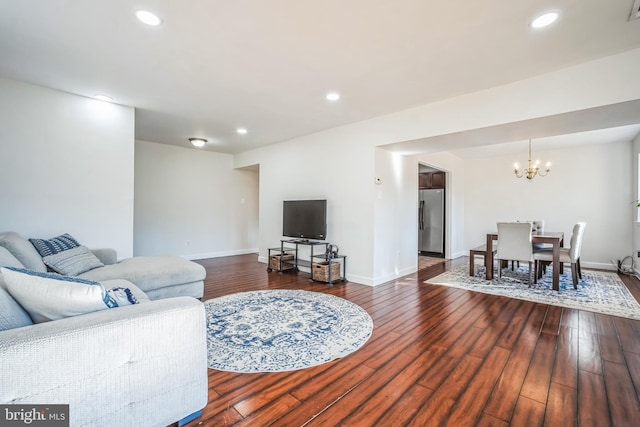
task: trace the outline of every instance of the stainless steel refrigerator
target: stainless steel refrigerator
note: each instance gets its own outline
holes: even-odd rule
[[[444,256],[444,222],[445,218],[444,211],[444,189],[424,189],[419,191],[418,226],[418,251],[432,254]]]

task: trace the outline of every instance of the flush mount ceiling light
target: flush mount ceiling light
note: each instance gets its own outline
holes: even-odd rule
[[[193,146],[198,147],[203,147],[207,142],[207,140],[203,138],[189,138],[189,140]]]
[[[559,11],[549,11],[540,15],[531,21],[530,26],[535,29],[543,28],[554,23],[558,19],[559,15]]]
[[[238,134],[244,135],[248,133],[248,130],[245,128],[237,128],[236,131]]]
[[[157,26],[161,24],[162,20],[156,15],[151,12],[144,10],[138,10],[136,13],[136,17],[142,22],[148,25],[153,26]]]
[[[110,102],[114,100],[110,97],[105,95],[97,94],[99,95],[94,95],[94,98],[101,101]]]
[[[326,94],[326,99],[334,102],[339,100],[340,98],[340,94],[336,92],[331,92]]]

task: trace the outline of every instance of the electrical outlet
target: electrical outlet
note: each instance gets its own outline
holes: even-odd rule
[[[640,251],[637,251],[636,257],[640,258]]]

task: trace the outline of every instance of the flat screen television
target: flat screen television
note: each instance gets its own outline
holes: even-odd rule
[[[283,236],[292,237],[301,239],[326,240],[326,222],[327,200],[289,200],[283,202]]]

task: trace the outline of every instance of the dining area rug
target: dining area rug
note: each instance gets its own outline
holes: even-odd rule
[[[293,371],[319,365],[348,355],[363,346],[371,336],[373,329],[373,320],[363,308],[343,298],[328,294],[301,290],[264,290],[237,293],[205,301],[207,333],[208,368],[224,371],[244,373]]]
[[[560,291],[552,291],[552,270],[548,268],[545,275],[529,288],[528,283],[528,266],[521,266],[514,269],[503,269],[502,278],[498,279],[497,268],[493,280],[485,280],[485,265],[476,264],[474,276],[469,276],[469,266],[464,264],[424,282],[427,283],[441,285],[546,304],[633,319],[640,320],[640,306],[616,273],[606,271],[582,269],[582,278],[578,284],[578,289],[574,289],[570,270],[566,268],[560,276]]]

